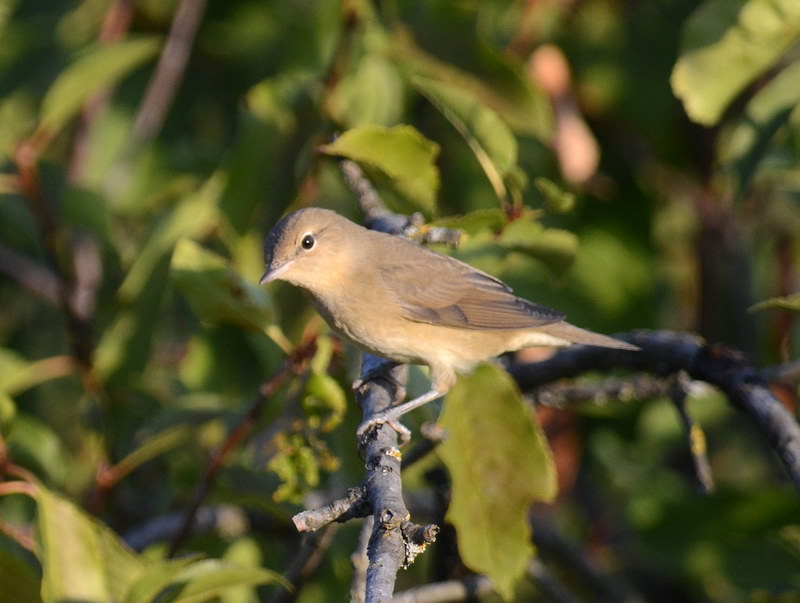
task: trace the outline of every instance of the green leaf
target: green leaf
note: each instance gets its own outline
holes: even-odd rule
[[[172,259],[171,272],[172,280],[176,286],[187,298],[194,312],[203,320],[214,324],[225,323],[259,331],[263,331],[271,321],[271,306],[268,294],[254,283],[250,283],[244,280],[230,268],[222,257],[202,247],[190,239],[182,239],[176,247]]]
[[[674,93],[683,101],[687,113],[694,121],[709,126],[717,123],[730,103],[753,81],[776,63],[779,58],[800,39],[800,3],[795,0],[709,0],[701,5],[688,20],[684,30],[683,51],[672,72],[671,82]]]
[[[119,537],[103,524],[87,515],[70,501],[39,485],[36,497],[38,507],[37,522],[41,544],[40,560],[43,568],[42,589],[43,598],[47,601],[71,601],[102,602],[122,599],[129,587],[144,572],[144,564],[122,542]]]
[[[192,425],[178,425],[164,430],[148,437],[140,446],[128,454],[116,464],[116,471],[121,475],[127,475],[138,467],[164,453],[177,447],[192,437],[197,432]]]
[[[171,584],[177,575],[186,567],[199,558],[195,555],[178,559],[160,560],[150,564],[145,571],[131,586],[123,603],[150,603],[157,600],[157,595]]]
[[[51,135],[57,133],[77,114],[92,95],[111,86],[156,55],[161,45],[161,39],[154,36],[120,41],[114,44],[99,45],[73,63],[59,75],[46,94],[42,102],[39,131]]]
[[[31,361],[9,349],[0,348],[0,392],[16,396],[47,381],[70,374],[74,371],[74,365],[70,358],[63,356],[58,356]]]
[[[218,172],[211,176],[199,190],[183,199],[154,229],[130,269],[118,292],[121,301],[131,301],[139,296],[159,263],[171,254],[178,241],[185,237],[195,237],[213,228],[217,223],[218,217],[217,204],[224,186],[224,176]]]
[[[762,301],[749,308],[749,312],[755,312],[770,309],[785,309],[800,312],[800,293],[796,293],[788,296],[781,297],[777,297]]]
[[[223,563],[216,560],[203,560],[194,563],[182,570],[166,593],[159,600],[164,603],[199,603],[223,595],[228,589],[236,587],[279,583],[289,589],[289,584],[277,573],[262,568],[237,566]]]
[[[34,568],[36,563],[31,557],[28,552],[15,542],[7,540],[4,535],[0,535],[0,585],[2,585],[2,592],[3,600],[15,603],[41,603],[42,599],[40,594],[41,584],[41,579]],[[32,560],[26,561],[26,557]]]
[[[36,109],[33,101],[24,90],[17,90],[6,94],[0,100],[0,122],[3,126],[0,130],[0,161],[6,162],[12,158],[18,145],[31,131],[36,124]]]
[[[303,407],[308,420],[308,426],[313,429],[318,429],[324,432],[333,430],[343,420],[347,407],[347,398],[340,384],[332,376],[321,373],[313,373],[309,376],[306,386],[306,395],[303,399]]]
[[[314,75],[304,71],[290,71],[262,81],[250,88],[246,95],[246,106],[241,109],[235,137],[223,163],[223,169],[227,176],[219,204],[221,212],[227,217],[236,234],[241,235],[252,230],[255,215],[266,224],[277,221],[294,193],[294,186],[290,179],[284,179],[280,176],[289,137],[296,133],[299,127],[308,125],[298,121],[296,113],[298,104],[320,85]]]
[[[18,413],[15,417],[8,440],[10,455],[17,462],[34,469],[39,476],[51,482],[60,483],[66,478],[67,468],[64,460],[68,455],[57,432],[49,425],[25,413]]]
[[[434,212],[440,181],[440,177],[435,162],[440,149],[437,144],[427,139],[414,128],[406,125],[390,128],[379,126],[365,126],[348,130],[330,144],[320,147],[320,151],[329,155],[347,158],[366,166],[376,168],[389,179],[396,190],[422,210],[430,213]]]
[[[576,198],[574,193],[566,191],[550,180],[543,177],[539,177],[534,180],[534,184],[537,189],[544,198],[546,210],[555,213],[565,213],[570,211],[575,207]]]
[[[735,125],[727,136],[721,137],[723,141],[720,151],[720,161],[732,171],[736,180],[738,194],[743,195],[760,160],[764,158],[769,142],[780,127],[788,121],[792,113],[800,103],[800,61],[795,61],[780,72],[762,88],[755,95],[748,103],[741,118]]]
[[[507,249],[524,253],[541,261],[556,274],[561,275],[571,268],[577,256],[579,245],[577,237],[571,232],[559,229],[546,229],[534,218],[529,217],[514,220],[503,230],[499,241]]]
[[[129,377],[138,377],[151,358],[151,348],[154,335],[159,325],[158,317],[164,295],[167,289],[169,264],[168,257],[164,256],[159,259],[143,284],[135,303],[125,306],[118,310],[113,323],[104,331],[95,352],[95,370],[104,380],[119,381]]]
[[[370,53],[361,58],[354,71],[347,72],[337,84],[329,97],[328,105],[333,118],[338,122],[349,128],[373,124],[389,126],[397,123],[402,117],[404,106],[405,93],[403,82],[394,64],[378,53]]]
[[[506,215],[504,210],[500,207],[476,210],[466,214],[447,217],[437,219],[432,225],[434,226],[459,229],[464,231],[468,236],[473,236],[479,233],[488,231],[492,232],[496,232],[501,230],[506,221]]]
[[[524,66],[479,40],[466,46],[475,55],[471,64],[476,68],[476,73],[470,73],[437,58],[419,47],[407,32],[399,29],[391,40],[391,53],[411,79],[421,76],[450,84],[470,92],[495,111],[516,132],[537,137],[540,141],[550,141],[553,132],[554,122],[551,105],[545,94],[537,88],[525,72]]]
[[[419,91],[428,98],[453,125],[466,141],[482,168],[500,201],[507,202],[506,179],[517,168],[517,142],[511,131],[498,114],[487,106],[468,90],[458,86],[418,76],[411,80]]]
[[[530,505],[537,501],[551,501],[556,493],[555,471],[547,443],[510,376],[496,366],[482,365],[471,375],[460,379],[448,395],[440,421],[449,436],[438,450],[452,478],[452,498],[446,519],[456,527],[459,551],[466,565],[476,572],[487,575],[500,595],[508,601],[512,598],[516,581],[523,576],[533,550],[528,514]]]

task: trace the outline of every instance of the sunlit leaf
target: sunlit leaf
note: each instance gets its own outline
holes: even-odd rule
[[[440,422],[449,435],[438,450],[452,478],[452,498],[446,519],[456,527],[459,552],[468,567],[489,577],[497,591],[508,601],[512,598],[515,583],[524,573],[533,551],[528,515],[530,505],[536,501],[551,501],[556,493],[555,472],[550,452],[545,439],[532,417],[512,379],[502,369],[489,365],[480,366],[471,376],[461,378],[446,398]]]
[[[440,181],[438,169],[434,163],[439,153],[439,148],[437,144],[427,139],[413,127],[405,125],[391,128],[379,126],[365,126],[348,130],[331,143],[321,146],[319,150],[329,155],[347,158],[364,165],[376,168],[388,177],[393,185],[404,196],[426,212],[432,213],[435,207]]]
[[[768,69],[790,48],[800,39],[800,3],[795,0],[710,0],[701,4],[685,25],[682,53],[673,70],[671,80],[673,91],[683,102],[688,115],[697,122],[708,126],[717,123],[727,107],[747,86]]]
[[[113,44],[99,45],[78,59],[62,72],[49,89],[42,102],[39,131],[52,135],[64,127],[78,113],[90,96],[111,86],[156,55],[160,47],[161,38],[145,37],[120,41]]]
[[[132,582],[144,572],[144,564],[122,542],[118,536],[98,521],[90,517],[68,500],[41,487],[37,490],[37,521],[41,544],[40,560],[43,568],[42,593],[45,601],[104,601],[121,600]]]
[[[196,314],[202,319],[211,323],[226,323],[260,331],[264,329],[271,319],[271,306],[267,293],[255,283],[246,282],[228,266],[223,258],[199,245],[190,239],[184,239],[178,243],[173,255],[171,270],[172,279],[178,289],[184,293]]]
[[[228,589],[243,586],[253,586],[265,584],[281,584],[288,588],[288,583],[278,574],[269,570],[261,568],[236,566],[220,562],[216,560],[203,560],[192,564],[180,572],[169,589],[159,600],[165,603],[199,603],[223,595]]]

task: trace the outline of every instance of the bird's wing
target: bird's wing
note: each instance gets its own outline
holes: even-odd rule
[[[402,258],[383,263],[379,270],[382,283],[397,302],[408,319],[430,324],[471,329],[522,329],[556,323],[564,319],[562,313],[517,297],[505,283],[460,261],[417,247],[421,253],[404,254]]]

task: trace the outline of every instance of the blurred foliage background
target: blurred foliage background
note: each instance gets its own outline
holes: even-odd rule
[[[760,367],[796,359],[800,217],[800,5],[794,0],[492,0],[342,0],[81,0],[0,0],[0,478],[0,585],[17,600],[201,600],[286,600],[280,581],[300,543],[288,518],[304,507],[329,500],[359,481],[363,470],[352,435],[360,417],[349,390],[358,356],[331,336],[298,292],[280,284],[259,289],[262,237],[287,210],[316,204],[361,219],[337,160],[356,160],[390,207],[467,233],[455,255],[508,281],[520,295],[565,311],[572,322],[604,333],[643,328],[686,330],[742,350]],[[667,400],[582,406],[540,414],[559,469],[559,499],[540,513],[593,563],[649,600],[795,600],[800,589],[800,529],[797,498],[755,430],[709,387],[692,388],[690,408],[706,431],[717,490],[698,495],[679,418]],[[359,526],[350,522],[332,537],[318,570],[296,594],[301,601],[340,600],[346,595]],[[404,478],[415,521],[446,498],[447,478],[435,453],[413,467]],[[463,574],[447,535],[399,579],[399,589]],[[217,518],[186,540],[173,532],[193,503]],[[778,391],[793,411],[798,392],[796,378]],[[521,582],[518,599],[540,597],[535,583]],[[284,374],[268,398],[259,397],[259,384]],[[205,555],[167,560],[171,548]],[[280,371],[292,353],[300,376]],[[589,585],[578,586],[579,597],[600,597]],[[436,418],[433,407],[410,421]],[[411,389],[425,379],[414,371]]]

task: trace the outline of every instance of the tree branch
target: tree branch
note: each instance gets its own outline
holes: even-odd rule
[[[796,488],[800,491],[800,426],[769,390],[759,372],[753,368],[739,352],[720,346],[708,345],[697,336],[664,331],[638,331],[620,338],[635,344],[641,348],[640,352],[607,349],[588,346],[574,346],[560,350],[550,358],[537,363],[511,366],[509,371],[524,391],[562,379],[572,378],[589,371],[624,368],[666,375],[684,371],[692,378],[715,385],[727,396],[733,405],[745,413],[756,425],[776,453]]]
[[[349,487],[347,495],[328,504],[318,509],[306,510],[295,515],[292,520],[298,532],[314,531],[334,521],[342,523],[350,519],[366,517],[370,512],[370,508],[366,500],[366,490],[364,486]]]
[[[149,83],[135,120],[132,133],[132,139],[136,145],[144,144],[156,136],[160,130],[176,93],[190,55],[195,36],[205,10],[206,0],[181,0],[175,13],[167,39],[152,78]]]
[[[408,522],[409,513],[402,496],[401,469],[401,455],[398,447],[397,434],[387,423],[378,427],[366,443],[364,452],[366,471],[365,483],[366,497],[374,518],[374,525],[367,549],[368,562],[365,603],[375,603],[391,599],[397,572],[402,567],[407,567],[418,552],[411,540]],[[364,421],[390,407],[396,400],[403,399],[405,392],[399,381],[405,379],[408,367],[388,365],[385,360],[365,353],[362,363],[362,375],[364,379],[357,391],[357,398],[363,410]],[[438,528],[428,529],[432,540]]]

